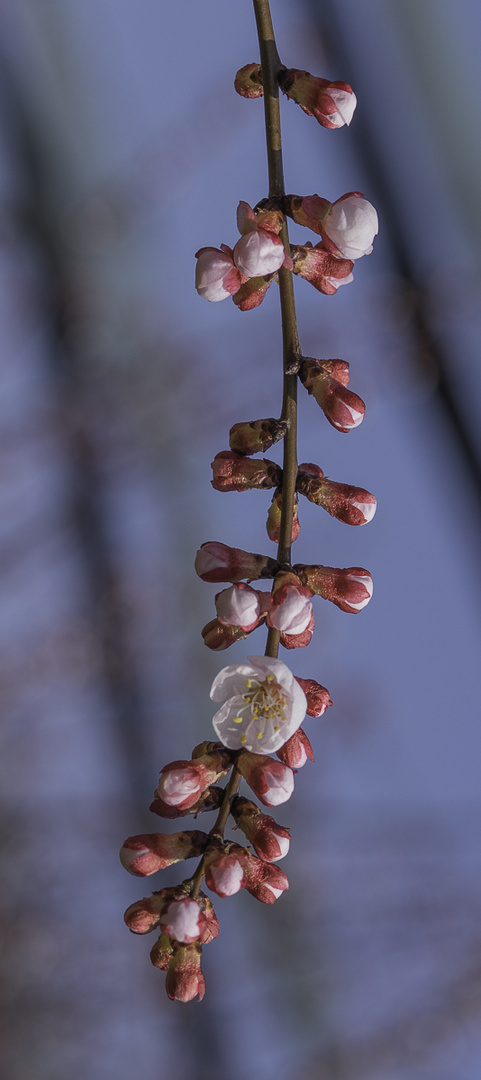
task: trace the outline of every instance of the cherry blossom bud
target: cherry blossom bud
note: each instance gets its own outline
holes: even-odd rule
[[[150,806],[151,812],[155,813],[162,818],[173,819],[190,814],[196,816],[201,813],[219,809],[224,796],[224,792],[223,788],[216,786],[209,786],[192,806],[174,806],[169,804],[156,795]]]
[[[234,247],[233,256],[235,264],[240,273],[249,278],[263,277],[276,272],[283,265],[286,253],[281,239],[273,233],[257,228],[251,230],[239,239]]]
[[[312,610],[309,623],[305,630],[298,634],[287,633],[281,632],[280,641],[284,648],[291,649],[303,647],[307,647],[311,641],[315,625],[314,614]]]
[[[273,275],[253,277],[243,283],[232,297],[235,304],[241,311],[251,310],[259,306],[262,302],[268,289],[272,283]]]
[[[349,84],[341,81],[330,82],[325,79],[316,77],[305,71],[294,69],[288,69],[281,72],[278,78],[279,85],[284,94],[298,104],[308,116],[314,116],[323,127],[333,129],[350,124],[357,103],[357,99]]]
[[[218,302],[238,291],[244,279],[234,261],[231,250],[224,245],[222,250],[210,247],[200,249],[196,254],[197,259],[195,285],[196,289],[200,296],[212,302]]]
[[[218,936],[220,931],[219,923],[210,898],[200,890],[197,900],[205,921],[205,925],[200,937],[201,944],[208,944]]]
[[[205,880],[207,887],[221,897],[225,897],[233,895],[243,888],[244,878],[244,870],[238,859],[233,854],[224,854],[220,851],[208,856],[205,865]]]
[[[281,761],[292,769],[299,769],[305,765],[307,759],[314,761],[314,757],[311,744],[307,736],[300,727],[289,740],[277,751],[277,755]]]
[[[365,410],[364,402],[341,382],[326,373],[322,363],[310,360],[304,360],[301,365],[299,375],[306,388],[323,410],[329,422],[338,430],[342,432],[347,432],[358,426],[364,418]]]
[[[228,772],[232,763],[231,756],[223,748],[190,761],[182,760],[167,764],[161,771],[158,787],[154,795],[169,805],[183,810],[191,808],[197,801],[202,792],[211,784],[218,780]]]
[[[162,913],[160,921],[163,930],[171,939],[185,944],[189,944],[198,940],[205,926],[205,917],[197,901],[186,898],[171,902]]]
[[[281,572],[276,575],[270,606],[267,615],[267,624],[288,635],[298,635],[303,633],[310,624],[312,615],[312,605],[310,601],[312,594],[311,590],[301,584],[297,575],[287,572]]]
[[[275,492],[268,513],[266,525],[268,537],[274,542],[278,544],[280,536],[280,528],[282,509],[282,490],[279,486]],[[300,534],[300,525],[298,519],[298,498],[296,493],[295,498],[291,537],[292,544]]]
[[[150,958],[153,965],[161,970],[167,970],[174,953],[174,947],[170,939],[167,935],[162,933],[151,949]]]
[[[290,844],[290,830],[277,824],[272,817],[263,813],[252,801],[236,795],[231,807],[231,811],[237,824],[254,848],[258,857],[264,861],[271,862],[277,861],[287,855]]]
[[[166,897],[167,889],[153,894],[149,897],[145,898],[130,905],[125,912],[124,916],[124,920],[131,932],[138,934],[143,934],[148,933],[159,926],[161,914],[166,904]],[[169,892],[173,897],[176,889],[170,889]]]
[[[322,716],[332,704],[328,690],[320,684],[314,680],[296,677],[296,679],[306,695],[307,703],[306,713],[310,716],[317,717]]]
[[[237,73],[235,79],[234,86],[237,93],[245,98],[251,99],[263,96],[262,70],[260,64],[256,63],[249,63],[240,69]]]
[[[231,427],[229,434],[229,443],[231,450],[243,455],[263,453],[285,436],[287,429],[287,422],[272,418],[268,419],[238,423]]]
[[[280,868],[262,860],[251,856],[244,868],[245,887],[250,894],[263,903],[271,904],[275,902],[283,892],[289,888],[288,879]]]
[[[321,506],[330,514],[339,520],[351,525],[362,525],[368,522],[373,518],[377,505],[375,497],[364,489],[333,481],[324,477],[321,470],[309,463],[305,463],[300,466],[298,471],[297,490],[303,494],[311,501]]]
[[[236,491],[240,492],[255,488],[266,489],[277,486],[281,483],[282,471],[277,464],[267,459],[255,459],[246,457],[229,450],[218,453],[211,465],[214,477],[211,482],[213,487],[219,491]]]
[[[157,833],[151,834],[143,834],[131,837],[126,840],[120,852],[120,859],[125,869],[137,876],[148,876],[177,862],[201,854],[207,840],[207,835],[201,831],[193,830],[166,835]]]
[[[195,943],[189,946],[183,946],[176,948],[169,964],[166,979],[166,990],[168,997],[172,1000],[177,1000],[185,1003],[197,997],[199,1002],[203,999],[205,992],[205,979],[201,969],[201,946]]]
[[[237,768],[248,784],[264,805],[271,806],[280,805],[291,797],[294,787],[294,778],[292,770],[275,759],[258,754],[246,752],[241,754],[237,761]]]
[[[255,590],[243,583],[235,584],[216,595],[215,600],[218,620],[222,625],[239,627],[248,633],[258,625],[260,616],[260,605],[259,598]]]
[[[208,647],[213,651],[223,651],[237,641],[241,640],[247,636],[247,631],[235,626],[226,626],[220,623],[218,619],[214,619],[205,625],[201,631],[204,643]]]
[[[296,245],[292,247],[293,267],[293,272],[308,280],[319,291],[326,295],[334,295],[341,285],[348,284],[353,281],[352,269],[354,263],[349,259],[343,259],[327,250],[322,242],[314,247],[309,243],[305,245]]]
[[[296,566],[296,571],[313,592],[334,603],[342,610],[351,613],[356,613],[362,610],[372,597],[373,589],[372,577],[367,570],[357,567],[351,567],[343,569],[319,566],[305,566],[300,564]]]
[[[207,542],[202,544],[196,555],[195,564],[196,573],[205,581],[214,583],[227,582],[237,583],[245,579],[254,580],[273,577],[277,568],[277,564],[275,560],[267,556],[248,552],[216,542]]]
[[[377,212],[370,202],[365,199],[358,193],[348,193],[333,203],[322,224],[322,233],[324,244],[332,251],[348,259],[356,260],[373,251],[373,239],[377,234],[379,229]]]
[[[299,685],[287,666],[280,660],[267,657],[249,656],[249,663],[232,664],[221,670],[213,681],[210,694],[212,700],[224,703],[212,719],[215,733],[224,745],[232,750],[244,749],[257,751],[255,758],[263,761],[263,756],[278,749],[300,725],[305,714],[306,701]]]

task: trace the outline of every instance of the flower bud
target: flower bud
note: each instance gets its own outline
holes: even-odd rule
[[[218,453],[211,465],[214,476],[211,482],[215,490],[222,491],[236,491],[240,492],[255,488],[266,489],[280,485],[282,476],[282,470],[277,464],[267,459],[257,459],[246,457],[229,450]]]
[[[171,889],[153,893],[152,896],[145,898],[130,905],[124,913],[124,920],[130,931],[137,934],[145,934],[150,932],[159,926],[161,913],[165,906],[167,892],[173,897],[176,889]]]
[[[259,276],[253,277],[243,283],[235,294],[233,294],[232,298],[236,306],[242,311],[252,310],[261,304],[267,291],[272,283],[273,275],[268,276]]]
[[[237,423],[231,428],[229,434],[229,443],[231,450],[243,455],[263,453],[285,436],[287,429],[287,422],[272,418],[254,421]]]
[[[266,526],[268,536],[273,542],[278,543],[280,536],[280,527],[282,508],[282,490],[279,486],[275,492],[268,513]],[[300,525],[298,519],[298,498],[296,493],[295,497],[291,537],[292,544],[296,540],[300,532]]]
[[[322,242],[314,247],[309,243],[305,245],[296,245],[292,247],[293,267],[293,272],[299,275],[311,283],[317,290],[326,295],[334,295],[340,286],[353,282],[353,264],[352,260],[340,258],[326,250]]]
[[[311,623],[312,611],[310,600],[312,593],[310,589],[302,585],[297,576],[289,572],[281,572],[276,575],[269,609],[267,615],[267,624],[288,635],[301,635]]]
[[[277,824],[272,817],[263,813],[252,801],[240,796],[236,796],[232,803],[231,810],[236,823],[253,846],[258,857],[263,861],[274,862],[286,856],[290,845],[290,830]]]
[[[312,502],[323,507],[330,514],[339,520],[351,525],[362,525],[368,522],[373,518],[377,505],[375,497],[364,489],[333,481],[324,477],[321,470],[316,466],[305,463],[299,466],[297,484],[297,490],[308,498]]]
[[[213,783],[225,775],[231,767],[232,761],[231,756],[224,748],[202,755],[191,761],[181,760],[167,764],[161,771],[158,787],[154,795],[168,805],[184,810],[194,806],[202,792]]]
[[[185,898],[172,901],[161,914],[160,923],[164,932],[173,940],[181,943],[188,944],[198,940],[205,926],[205,916],[196,900]]]
[[[310,360],[304,360],[301,365],[299,375],[306,388],[323,410],[329,422],[338,430],[342,432],[347,432],[358,426],[364,418],[365,410],[364,402],[341,382],[326,373],[322,363]]]
[[[233,895],[243,888],[244,880],[244,870],[238,859],[232,854],[223,854],[221,851],[210,853],[205,862],[205,880],[207,887],[221,897],[225,897]]]
[[[162,818],[173,819],[190,814],[196,816],[201,813],[219,809],[224,797],[224,791],[221,787],[215,786],[209,786],[192,806],[174,806],[169,804],[156,795],[150,806],[151,812],[155,813]]]
[[[284,648],[289,649],[304,647],[306,647],[310,644],[314,630],[315,625],[314,614],[312,610],[309,623],[305,630],[298,634],[287,633],[281,632],[280,641]]]
[[[263,96],[262,70],[260,64],[256,63],[249,63],[240,69],[237,73],[235,79],[234,86],[237,93],[245,98],[251,99]]]
[[[308,716],[318,717],[323,715],[332,704],[328,690],[320,684],[314,680],[296,677],[296,680],[304,691],[307,701],[307,707],[306,712]]]
[[[232,626],[239,627],[247,632],[252,630],[259,624],[260,610],[260,605],[258,596],[255,590],[248,585],[241,583],[232,585],[216,595],[215,600],[218,620],[223,625],[228,627]]]
[[[366,200],[358,193],[348,193],[333,203],[323,221],[322,228],[322,235],[325,246],[335,253],[347,259],[356,260],[373,251],[373,239],[377,234],[379,229],[377,212],[371,203]]]
[[[150,958],[153,965],[161,970],[167,970],[174,953],[174,948],[170,939],[166,934],[162,933],[151,949]]]
[[[291,769],[272,758],[244,751],[237,760],[237,768],[248,784],[264,805],[275,806],[287,801],[291,797],[294,787],[294,777]]]
[[[216,618],[205,625],[201,631],[204,643],[208,647],[213,651],[223,651],[237,641],[241,640],[247,636],[247,632],[238,627],[229,626],[225,626]]]
[[[319,566],[305,566],[299,563],[295,568],[300,577],[313,592],[334,603],[342,610],[351,613],[356,613],[362,610],[372,597],[373,589],[372,577],[367,570],[357,567],[351,567],[343,569]]]
[[[234,262],[231,250],[224,245],[224,250],[208,247],[200,249],[196,254],[197,261],[196,268],[195,287],[200,296],[212,302],[220,301],[238,291],[244,279]]]
[[[288,879],[280,868],[255,857],[251,856],[244,867],[245,887],[249,893],[263,903],[271,904],[275,902],[283,892],[289,888]]]
[[[312,75],[306,71],[294,69],[285,69],[278,77],[279,86],[285,95],[296,102],[308,116],[314,116],[321,125],[328,129],[333,129],[350,124],[357,103],[357,99],[348,83],[340,81],[332,82]]]
[[[207,840],[207,835],[201,831],[193,830],[166,835],[157,833],[151,834],[143,834],[131,837],[126,840],[120,852],[120,859],[125,869],[137,876],[148,876],[177,862],[201,854]]]
[[[205,581],[214,583],[227,582],[237,583],[244,579],[253,580],[273,577],[277,568],[277,562],[268,556],[251,553],[216,542],[207,542],[202,544],[196,555],[195,564],[196,573]]]
[[[201,970],[201,946],[195,943],[188,946],[182,946],[175,949],[172,958],[169,963],[166,979],[166,990],[168,997],[172,1000],[178,1000],[182,1002],[192,1001],[197,995],[199,1002],[203,999],[205,992],[205,979]]]
[[[279,236],[260,228],[254,228],[241,237],[237,242],[233,251],[233,259],[239,272],[249,278],[264,277],[269,274],[277,272],[284,263],[286,253],[282,241]]]
[[[277,752],[278,758],[292,769],[299,769],[305,765],[307,759],[314,761],[314,757],[311,744],[307,736],[300,727],[294,734]]]
[[[220,931],[219,923],[210,898],[204,892],[200,891],[198,895],[197,901],[204,917],[205,925],[200,937],[201,944],[208,944],[218,936]]]

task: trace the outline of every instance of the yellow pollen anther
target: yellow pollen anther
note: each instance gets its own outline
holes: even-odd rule
[[[280,726],[279,725],[275,725],[274,727],[274,731],[276,731],[276,732],[280,730]]]
[[[263,738],[263,733],[261,732],[260,731],[257,735],[257,739],[259,740]]]
[[[252,685],[252,680],[249,678],[247,678],[246,683],[247,688],[250,689]]]
[[[243,744],[247,742],[247,737],[248,736],[244,735],[240,737],[240,742]]]
[[[243,718],[241,717],[236,717],[234,718],[233,719],[233,723],[238,724],[242,723]]]
[[[268,674],[267,676],[267,680],[265,681],[272,682],[274,681],[274,677],[272,674]]]
[[[246,702],[250,702],[251,700],[251,695],[247,694],[243,696],[243,700]]]

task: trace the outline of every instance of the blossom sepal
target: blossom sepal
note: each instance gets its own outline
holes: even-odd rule
[[[306,708],[306,699],[298,683],[287,666],[280,660],[262,656],[251,656],[248,663],[232,664],[221,670],[215,678],[209,695],[213,701],[224,703],[215,715],[212,722],[217,736],[225,746],[234,751],[241,749],[249,751],[256,750],[255,756],[260,758],[278,749],[301,724]]]
[[[372,520],[376,510],[377,503],[375,497],[367,490],[327,479],[319,467],[310,463],[304,463],[299,466],[297,481],[297,490],[301,493],[310,501],[321,506],[332,516],[345,523],[352,525],[362,525]]]
[[[213,478],[211,482],[215,490],[226,492],[234,491],[241,492],[253,489],[267,489],[279,486],[282,478],[282,470],[276,463],[266,459],[258,459],[250,458],[231,450],[219,452],[211,464],[213,471]]]
[[[244,281],[240,287],[232,296],[235,305],[242,311],[252,310],[261,304],[273,280],[273,274],[266,276],[257,276]]]
[[[329,80],[313,76],[307,71],[295,69],[284,69],[278,76],[278,83],[283,93],[298,104],[307,115],[314,116],[321,126],[328,129],[336,129],[350,124],[357,102],[356,96],[348,83],[341,81],[330,82]]]
[[[360,397],[347,388],[345,384],[326,372],[322,362],[304,359],[300,365],[299,376],[309,394],[313,396],[328,420],[338,431],[346,433],[357,427],[363,420],[365,413],[365,405]]]
[[[231,806],[231,812],[238,826],[252,845],[258,857],[264,861],[269,862],[277,861],[286,856],[290,845],[290,830],[277,824],[271,816],[263,813],[252,801],[240,796],[235,796]]]
[[[315,593],[332,602],[342,610],[349,613],[358,613],[367,605],[373,595],[373,583],[371,575],[368,571],[361,567],[338,568],[297,564],[295,570],[303,582]]]
[[[267,556],[248,552],[213,541],[202,544],[196,555],[195,564],[196,573],[203,581],[215,583],[228,582],[237,583],[243,580],[255,580],[272,578],[276,572],[278,564],[275,560]]]
[[[234,85],[236,92],[241,96],[248,99],[252,99],[262,97],[264,93],[263,86],[261,65],[254,62],[245,65],[237,71],[235,78]]]
[[[130,837],[124,842],[120,852],[120,859],[124,868],[134,875],[142,877],[147,876],[185,859],[200,855],[203,851],[208,838],[206,834],[198,830],[191,830],[168,835],[156,833],[152,834],[142,834]]]
[[[264,453],[287,434],[287,422],[273,418],[268,418],[254,421],[237,423],[231,427],[229,434],[229,444],[231,449],[239,454],[246,455],[260,453]]]

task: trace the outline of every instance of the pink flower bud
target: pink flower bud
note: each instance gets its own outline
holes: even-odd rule
[[[286,253],[281,239],[276,235],[263,229],[255,228],[246,233],[237,242],[234,248],[233,255],[234,262],[240,273],[249,278],[261,277],[278,271],[284,262]]]
[[[306,566],[299,564],[296,568],[297,573],[313,592],[334,603],[342,610],[351,613],[356,613],[362,610],[372,597],[373,589],[372,577],[367,570],[357,567],[352,567],[343,569],[319,566]]]
[[[333,129],[350,124],[357,102],[356,97],[349,84],[341,81],[331,82],[325,79],[313,76],[306,71],[294,69],[287,69],[282,72],[278,78],[280,87],[287,97],[295,101],[307,115],[314,116],[323,127]]]
[[[155,833],[129,837],[125,842],[120,852],[120,859],[125,869],[137,876],[148,876],[173,864],[184,859],[200,855],[204,848],[208,836],[200,831],[194,830],[167,835]]]
[[[166,765],[161,771],[158,787],[154,795],[168,805],[184,810],[193,807],[200,795],[208,787],[227,773],[231,767],[232,761],[231,755],[223,749],[209,753],[190,761],[175,761]]]
[[[199,250],[196,254],[197,259],[195,285],[196,289],[200,296],[212,302],[220,301],[238,291],[244,279],[235,264],[230,249],[223,250],[207,247]]]
[[[173,900],[162,913],[160,921],[163,930],[171,939],[185,944],[189,944],[198,940],[205,925],[205,918],[196,900],[186,898],[179,900]]]
[[[284,648],[291,649],[303,647],[307,647],[311,641],[315,625],[314,614],[312,610],[309,623],[305,630],[298,634],[287,633],[281,632],[280,641]]]
[[[235,79],[234,86],[237,93],[245,98],[251,99],[263,96],[262,72],[261,67],[258,63],[249,63],[240,69],[237,73]]]
[[[236,306],[242,311],[252,310],[261,304],[267,291],[272,283],[272,275],[253,277],[243,283],[233,296],[232,298]]]
[[[195,565],[196,573],[205,581],[214,583],[227,582],[237,583],[245,579],[253,580],[273,577],[276,571],[277,565],[276,561],[269,557],[248,552],[216,542],[208,542],[203,544],[196,554]]]
[[[310,624],[312,615],[312,605],[310,601],[312,594],[311,590],[303,586],[295,574],[284,572],[276,574],[270,607],[266,617],[268,625],[277,629],[286,634],[293,635],[302,634]]]
[[[219,809],[224,796],[224,792],[223,788],[215,786],[209,786],[206,790],[202,792],[198,799],[193,805],[185,806],[174,806],[169,804],[156,795],[150,806],[150,811],[163,818],[172,819],[191,814],[196,816],[201,813]]]
[[[308,759],[314,762],[314,757],[311,744],[307,736],[303,730],[299,728],[277,753],[280,760],[291,768],[297,770],[304,766]]]
[[[205,868],[205,880],[207,887],[222,897],[234,895],[243,887],[244,877],[244,871],[238,859],[233,855],[216,852],[208,856]]]
[[[218,620],[222,625],[239,627],[248,632],[252,630],[258,625],[260,614],[260,605],[259,598],[255,590],[248,585],[242,583],[235,584],[216,595],[215,600]]]
[[[288,854],[290,843],[290,830],[277,824],[271,816],[265,814],[251,801],[237,795],[232,804],[231,811],[237,824],[254,848],[258,857],[264,861],[271,862],[277,861]]]
[[[201,944],[208,944],[218,936],[220,931],[219,923],[210,898],[200,890],[197,901],[204,917],[205,925],[200,937]]]
[[[363,525],[372,519],[376,510],[376,498],[370,493],[364,489],[330,480],[322,476],[322,470],[318,470],[321,476],[316,476],[312,471],[318,467],[305,463],[300,466],[298,471],[297,490],[304,495],[311,501],[321,506],[330,514],[339,520],[351,525]]]
[[[172,1000],[178,1000],[182,1002],[188,1002],[197,997],[200,1002],[203,998],[205,993],[205,979],[201,970],[201,947],[195,943],[189,946],[183,946],[176,949],[170,961],[166,978],[166,990],[168,997]]]
[[[287,429],[287,422],[272,418],[254,421],[238,423],[231,427],[229,434],[229,442],[231,450],[243,455],[263,453],[285,436]]]
[[[247,636],[247,632],[239,627],[225,626],[216,618],[208,623],[203,627],[201,632],[205,645],[213,651],[223,651],[237,641],[241,640]]]
[[[277,486],[281,483],[282,471],[277,464],[267,459],[254,459],[241,455],[229,450],[218,453],[211,464],[214,476],[211,482],[213,487],[219,491],[236,491],[240,492],[255,488],[266,489]]]
[[[322,716],[332,704],[328,690],[320,684],[314,680],[296,677],[296,680],[304,691],[307,701],[307,707],[306,711],[307,715],[315,717]]]
[[[365,410],[364,402],[341,382],[326,373],[321,363],[310,360],[303,360],[300,370],[300,377],[306,388],[323,410],[329,422],[338,430],[342,432],[347,432],[358,426],[364,418]]]
[[[273,542],[278,543],[280,536],[280,526],[282,510],[282,490],[279,486],[275,491],[270,508],[269,508],[266,526],[268,536]],[[298,519],[298,498],[296,494],[295,499],[291,537],[292,544],[296,540],[300,532],[300,525]]]
[[[271,904],[275,902],[283,892],[289,888],[288,879],[280,868],[255,857],[251,856],[244,867],[245,887],[249,893],[263,903]]]
[[[165,905],[165,897],[166,889],[160,892],[154,893],[151,897],[145,898],[130,905],[125,912],[124,917],[125,922],[131,932],[138,934],[146,934],[157,928],[160,922],[161,913]],[[169,890],[173,893],[174,890]]]
[[[348,193],[333,203],[323,221],[322,228],[323,241],[326,247],[347,259],[356,260],[373,251],[373,239],[377,234],[379,229],[377,212],[370,202],[365,199],[358,193]]]
[[[294,787],[294,777],[291,769],[272,758],[244,751],[237,760],[237,768],[248,784],[264,805],[271,806],[280,805],[291,797]]]
[[[339,258],[334,254],[326,250],[322,242],[314,247],[310,244],[292,246],[293,272],[307,280],[319,291],[326,295],[333,295],[341,285],[353,282],[352,270],[353,266],[352,260]]]

